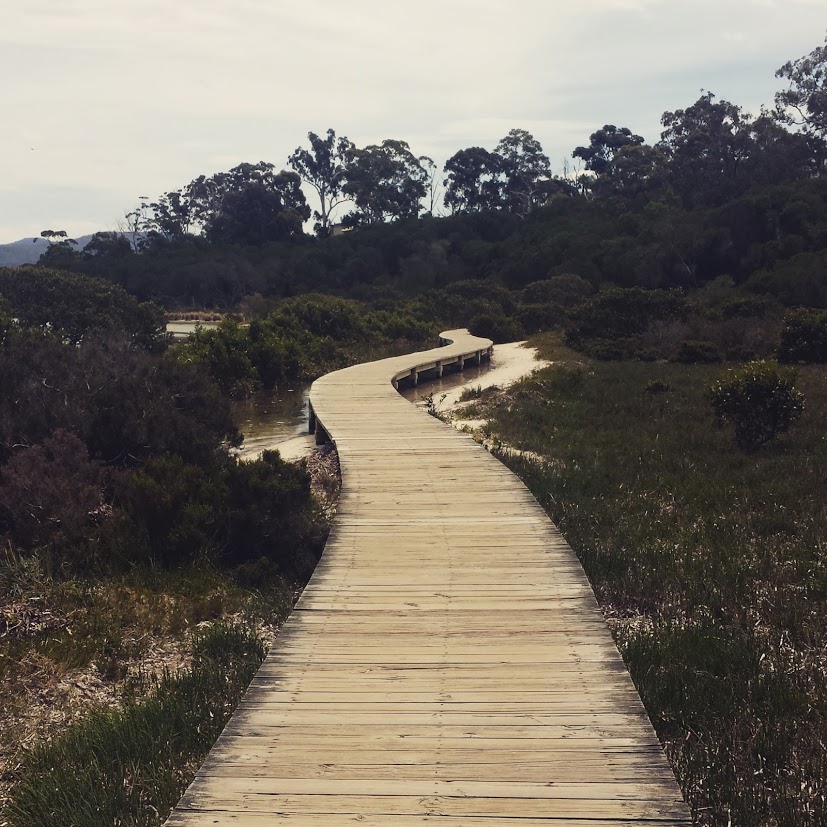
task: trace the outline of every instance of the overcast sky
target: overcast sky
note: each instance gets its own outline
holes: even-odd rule
[[[389,137],[407,140],[416,154],[428,154],[441,164],[458,149],[478,144],[490,148],[511,128],[527,128],[541,141],[555,169],[597,128],[607,122],[630,127],[651,142],[658,138],[660,113],[691,105],[705,88],[754,112],[771,101],[779,86],[774,70],[824,43],[827,11],[824,0],[347,0],[0,0],[0,243],[39,233],[43,228],[66,229],[71,236],[113,227],[142,194],[153,198],[200,175],[227,169],[241,162],[267,160],[280,166],[311,130],[322,134],[329,126],[362,146]]]

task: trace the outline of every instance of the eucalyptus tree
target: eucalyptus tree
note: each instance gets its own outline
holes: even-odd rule
[[[311,132],[307,133],[311,148],[297,147],[287,161],[303,182],[314,189],[319,200],[319,210],[314,211],[315,225],[316,232],[321,235],[328,235],[333,211],[347,199],[343,194],[342,189],[346,179],[347,166],[355,148],[352,142],[346,137],[337,137],[334,129],[328,129],[325,138]]]
[[[503,207],[516,214],[524,216],[544,200],[541,194],[540,182],[550,179],[551,174],[549,158],[544,154],[540,142],[528,131],[521,129],[512,129],[497,145],[494,153],[500,157],[501,171],[504,179],[503,192]]]
[[[444,170],[447,175],[444,182],[446,189],[444,203],[453,213],[495,210],[506,210],[523,216],[546,200],[546,183],[551,179],[549,160],[537,139],[526,130],[512,129],[498,144],[493,152],[478,146],[458,151],[446,163]]]
[[[500,208],[502,201],[502,180],[501,171],[502,159],[496,154],[481,147],[471,147],[457,151],[446,163],[444,169],[446,176],[443,183],[445,188],[444,203],[451,213],[478,212]]]
[[[579,146],[572,152],[572,157],[582,159],[585,163],[585,168],[599,175],[605,173],[610,166],[617,152],[621,149],[626,147],[643,145],[644,137],[634,134],[628,128],[607,124],[590,135],[589,146]]]
[[[353,200],[356,209],[345,217],[342,222],[352,226],[373,224],[391,220],[418,217],[422,209],[420,202],[427,194],[428,172],[421,159],[414,155],[406,141],[387,139],[379,145],[370,145],[362,149],[355,149],[350,153],[342,191]]]
[[[788,80],[788,88],[776,94],[775,98],[777,119],[786,124],[799,127],[822,140],[827,139],[827,38],[824,46],[817,47],[811,53],[793,61],[790,61],[776,71],[776,77]]]

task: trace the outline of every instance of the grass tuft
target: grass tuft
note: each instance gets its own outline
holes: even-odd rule
[[[217,624],[192,635],[193,669],[163,676],[149,699],[127,703],[121,710],[95,711],[50,742],[35,749],[25,763],[4,815],[12,827],[66,827],[99,827],[104,824],[116,824],[125,827],[153,827],[162,823],[182,794],[220,732],[263,659],[265,647],[255,633],[244,626]]]

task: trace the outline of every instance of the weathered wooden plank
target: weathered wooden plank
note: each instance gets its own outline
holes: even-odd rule
[[[314,383],[311,395],[315,416],[338,445],[344,480],[338,514],[320,565],[247,694],[168,824],[172,827],[262,827],[275,821],[307,827],[414,827],[440,825],[447,827],[605,827],[629,824],[689,825],[689,814],[577,558],[522,483],[478,444],[415,409],[394,392],[389,380],[416,367],[479,352],[489,344],[458,331],[451,346],[338,371]]]

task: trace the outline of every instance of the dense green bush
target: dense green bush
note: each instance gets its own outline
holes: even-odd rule
[[[491,315],[479,315],[472,319],[468,326],[469,332],[474,335],[490,339],[496,344],[516,341],[522,339],[524,333],[516,320],[508,317],[498,317]]]
[[[309,379],[361,359],[369,359],[377,352],[399,343],[410,344],[411,348],[432,343],[439,327],[429,309],[416,302],[401,302],[399,307],[375,310],[356,300],[316,294],[310,294],[281,302],[266,317],[254,319],[247,327],[228,319],[213,329],[200,329],[176,351],[181,363],[204,366],[224,393],[231,398],[245,398],[258,388],[271,388],[299,378]]]
[[[4,299],[10,315],[17,319],[20,326],[50,330],[66,341],[75,345],[91,331],[113,329],[127,336],[141,347],[152,350],[161,350],[165,345],[165,323],[162,309],[157,305],[139,302],[121,288],[108,281],[46,268],[29,266],[21,268],[0,268],[0,294]]]
[[[790,363],[827,363],[827,312],[813,309],[797,309],[789,312],[785,317],[778,355],[780,361]]]
[[[123,562],[149,561],[168,567],[204,559],[227,566],[235,566],[265,557],[286,577],[299,581],[309,576],[321,550],[321,526],[316,523],[308,475],[301,467],[282,460],[276,452],[265,451],[261,459],[251,462],[232,461],[220,468],[198,467],[173,456],[154,457],[139,469],[122,473],[115,478],[115,517],[105,533],[109,554]]]
[[[562,306],[551,303],[545,304],[525,304],[521,305],[516,315],[516,320],[526,334],[532,334],[553,329],[563,323],[566,318],[565,310]]]
[[[594,287],[586,280],[575,274],[563,274],[529,284],[521,291],[521,301],[525,304],[552,304],[568,308],[574,307],[586,301],[594,291]]]
[[[770,441],[780,434],[786,432],[803,411],[803,397],[795,387],[795,373],[790,369],[783,369],[765,360],[751,363],[730,372],[710,387],[709,392],[714,412],[719,419],[731,422],[734,426],[736,443],[744,450],[753,451]]]
[[[687,303],[681,292],[635,288],[626,289],[613,287],[600,292],[570,312],[570,321],[566,328],[566,343],[575,348],[588,347],[589,343],[599,341],[606,342],[626,340],[646,332],[653,323],[686,318],[688,311]]]

